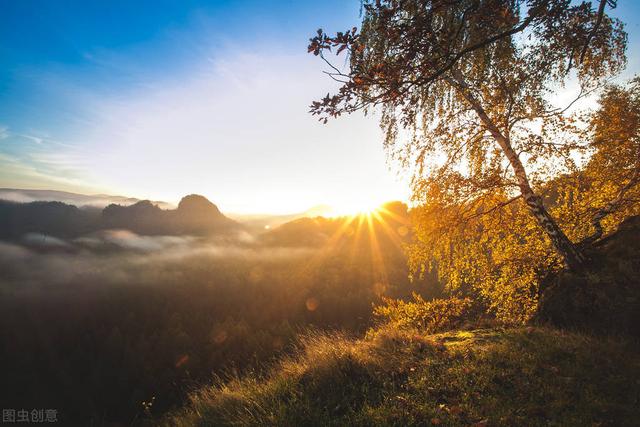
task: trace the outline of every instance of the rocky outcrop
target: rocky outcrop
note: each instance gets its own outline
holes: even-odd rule
[[[622,223],[616,232],[602,240],[588,252],[591,261],[588,269],[580,274],[564,271],[549,279],[542,293],[537,317],[538,321],[548,323],[561,327],[605,333],[622,333],[640,336],[640,215],[629,218]]]

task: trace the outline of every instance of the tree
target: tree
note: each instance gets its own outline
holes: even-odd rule
[[[363,2],[363,18],[360,32],[355,28],[329,36],[321,30],[310,40],[309,51],[323,58],[332,69],[327,74],[341,84],[337,92],[311,104],[311,112],[326,122],[327,118],[380,106],[381,124],[386,134],[385,145],[396,159],[414,172],[412,183],[416,202],[436,197],[441,208],[456,211],[448,225],[454,227],[484,212],[491,212],[521,200],[567,266],[575,271],[581,269],[586,260],[583,250],[565,234],[543,202],[539,190],[545,181],[561,172],[577,170],[572,153],[581,146],[570,138],[563,138],[564,110],[553,107],[547,98],[553,89],[564,84],[569,77],[575,76],[581,88],[578,98],[595,90],[606,77],[620,70],[625,62],[626,35],[622,23],[606,15],[603,0],[595,11],[589,1],[573,4],[568,0],[378,0]],[[323,54],[333,48],[338,54],[347,50],[350,60],[349,71],[343,71],[329,62]]]
[[[604,234],[603,222],[610,215],[619,216],[614,222],[620,222],[620,215],[628,215],[635,212],[634,208],[640,200],[638,189],[640,182],[640,78],[636,77],[627,87],[611,86],[607,87],[600,99],[600,107],[591,117],[588,133],[595,151],[585,170],[585,177],[591,188],[598,188],[598,200],[592,200],[587,209],[593,232],[583,240],[584,244],[594,242]]]
[[[604,235],[614,230],[617,225],[628,216],[638,214],[638,207],[640,200],[640,102],[640,79],[636,77],[626,85],[607,85],[600,96],[598,109],[579,119],[580,126],[575,132],[578,138],[589,143],[584,146],[588,151],[588,162],[578,171],[572,174],[559,177],[550,182],[554,195],[553,202],[554,208],[562,218],[564,226],[581,247],[587,247],[596,242]]]

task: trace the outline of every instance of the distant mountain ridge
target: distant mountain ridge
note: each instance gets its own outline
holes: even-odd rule
[[[300,213],[277,215],[233,215],[233,219],[222,213],[216,205],[203,196],[192,194],[184,197],[176,208],[164,209],[167,204],[119,196],[97,195],[92,196],[52,190],[15,190],[0,188],[0,239],[25,242],[25,236],[31,235],[31,240],[37,240],[36,236],[44,235],[66,239],[72,239],[105,230],[123,229],[142,235],[161,235],[176,236],[187,235],[204,237],[231,235],[243,231],[253,234],[261,244],[269,246],[318,246],[324,244],[350,218],[327,218],[322,215],[332,210],[329,206],[319,205]],[[387,227],[397,231],[407,220],[407,206],[400,202],[392,202],[384,205],[378,215],[384,217]],[[56,201],[27,201],[36,198]],[[377,230],[384,240],[387,233]],[[351,226],[348,232],[353,233],[356,226]],[[111,202],[103,207],[98,202]]]
[[[98,194],[88,195],[63,191],[53,190],[0,188],[0,200],[5,200],[15,202],[26,203],[38,201],[49,202],[55,201],[79,207],[87,206],[103,208],[110,204],[131,205],[140,202],[141,199],[123,196],[102,194]],[[175,207],[169,203],[161,201],[152,201],[152,203],[164,209],[169,209]]]
[[[221,213],[217,206],[203,196],[192,194],[182,198],[177,208],[169,210],[162,209],[149,201],[141,201],[129,206],[123,206],[112,204],[106,207],[102,212],[102,221],[104,228],[124,228],[140,234],[146,234],[151,235],[156,234],[179,235],[189,234],[198,235],[206,235],[223,233],[241,228],[240,224]]]
[[[197,195],[190,195],[183,198],[177,209],[163,209],[148,200],[142,201],[126,206],[112,203],[102,210],[98,208],[83,208],[57,201],[37,201],[24,203],[0,200],[0,239],[17,240],[30,233],[37,233],[64,238],[73,238],[101,230],[114,229],[125,229],[142,235],[191,235],[200,236],[223,235],[236,232],[242,229],[242,225],[222,214],[217,206],[204,197]]]
[[[80,207],[104,208],[112,204],[130,206],[143,201],[137,198],[117,195],[99,194],[89,195],[57,190],[27,189],[0,188],[0,200],[22,203],[37,202],[59,202]],[[317,205],[305,211],[288,214],[244,214],[228,213],[227,216],[256,231],[277,227],[293,220],[306,217],[324,216],[331,211],[331,207],[324,205]],[[150,203],[164,209],[174,209],[176,205],[162,201],[150,201]]]

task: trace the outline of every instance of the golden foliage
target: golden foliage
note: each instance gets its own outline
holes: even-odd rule
[[[399,328],[416,328],[423,331],[434,332],[450,330],[460,326],[470,317],[473,305],[470,298],[461,298],[435,299],[431,301],[425,301],[420,295],[413,293],[413,301],[408,302],[387,298],[383,298],[384,305],[374,307],[374,316],[383,321]]]
[[[410,266],[414,276],[435,269],[450,291],[463,292],[480,300],[502,321],[513,323],[525,323],[536,311],[540,285],[546,275],[562,267],[561,260],[521,199],[509,197],[508,192],[495,192],[466,199],[451,197],[451,192],[442,189],[456,188],[457,183],[426,180],[420,189],[425,202],[413,211],[415,242],[409,249]],[[580,136],[589,140],[590,157],[584,167],[541,184],[539,189],[551,213],[572,241],[579,242],[593,234],[592,217],[604,208],[612,208],[609,214],[602,219],[604,234],[611,233],[627,216],[640,214],[640,186],[635,184],[640,168],[640,81],[636,78],[629,87],[610,87],[605,90],[600,101],[600,108],[588,117],[588,125]]]
[[[478,1],[464,0],[454,2],[381,0],[364,2],[361,32],[350,30],[330,37],[321,30],[311,40],[310,51],[319,56],[345,44],[351,65],[347,73],[332,65],[329,75],[341,83],[338,92],[312,104],[310,112],[324,120],[347,113],[381,107],[380,121],[389,155],[413,177],[415,241],[410,250],[410,262],[414,276],[434,269],[451,291],[474,297],[504,321],[522,323],[535,313],[540,284],[545,274],[560,268],[562,261],[575,270],[585,267],[582,240],[590,241],[613,229],[623,217],[637,211],[638,145],[638,88],[607,88],[601,100],[601,108],[587,124],[564,114],[574,102],[601,87],[607,78],[619,72],[626,63],[627,36],[621,21],[593,8],[593,3],[556,0],[540,2],[494,1],[477,8]],[[577,98],[562,109],[551,103],[549,96],[573,77],[581,89]]]
[[[418,275],[434,268],[450,292],[462,292],[479,300],[502,321],[524,323],[535,311],[541,272],[560,267],[561,261],[523,203],[517,200],[503,208],[486,215],[479,215],[468,221],[451,227],[453,212],[440,212],[427,204],[415,210],[415,227],[416,243],[411,247],[409,255],[411,270]],[[503,203],[508,200],[502,196]]]

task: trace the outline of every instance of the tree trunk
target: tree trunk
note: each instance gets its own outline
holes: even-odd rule
[[[531,213],[550,239],[557,253],[562,256],[565,264],[570,270],[577,271],[583,268],[586,259],[584,253],[572,242],[568,238],[545,208],[541,198],[532,189],[524,167],[508,138],[504,136],[493,121],[486,113],[479,101],[473,94],[458,72],[453,71],[455,86],[469,103],[482,122],[487,128],[506,156],[514,171],[521,194]]]

